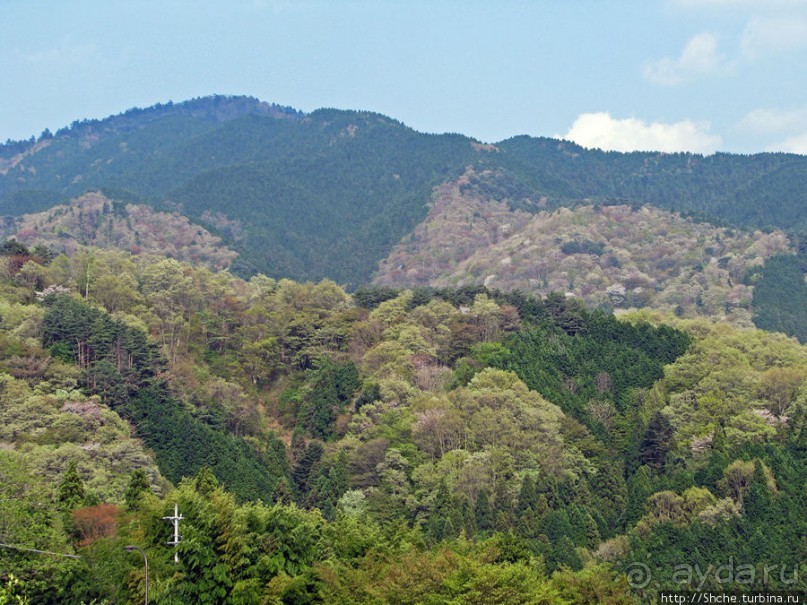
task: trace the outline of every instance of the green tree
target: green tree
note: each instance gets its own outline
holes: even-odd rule
[[[149,490],[150,486],[147,475],[144,469],[138,468],[133,471],[124,496],[126,507],[130,510],[137,510],[140,506],[140,500],[143,494]]]
[[[86,493],[84,482],[77,468],[77,464],[75,460],[71,460],[68,465],[58,489],[58,500],[62,508],[67,511],[74,509],[82,505],[85,499]]]
[[[658,471],[664,470],[668,453],[673,446],[673,429],[668,418],[662,412],[656,412],[651,418],[641,443],[639,457],[641,464],[650,466]]]

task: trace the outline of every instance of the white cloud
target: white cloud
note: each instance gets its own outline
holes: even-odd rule
[[[778,151],[807,155],[807,132],[803,132],[803,133],[790,137],[779,143],[770,147],[768,151]]]
[[[748,113],[739,123],[739,129],[748,132],[780,138],[777,142],[766,147],[766,151],[777,151],[802,154],[807,154],[807,106],[790,110],[768,109],[758,109]]]
[[[793,110],[763,109],[757,109],[746,114],[739,124],[742,130],[763,134],[775,134],[807,131],[807,106]]]
[[[749,21],[742,34],[741,47],[746,56],[755,57],[767,52],[780,52],[803,48],[807,48],[807,18],[790,15],[765,18],[754,18]]]
[[[649,123],[633,118],[615,119],[608,112],[582,114],[575,121],[569,130],[562,138],[573,141],[584,147],[618,151],[655,151],[670,152],[687,151],[707,154],[715,152],[722,144],[721,136],[709,134],[710,125],[706,122],[697,123],[689,120],[672,123],[653,122]]]
[[[717,52],[717,39],[712,33],[702,33],[695,36],[688,41],[678,58],[666,58],[646,63],[644,70],[644,74],[647,79],[658,84],[670,86],[678,85],[691,78],[714,73],[722,69],[722,60]]]

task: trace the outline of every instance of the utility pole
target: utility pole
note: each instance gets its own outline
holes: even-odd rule
[[[176,548],[180,541],[181,537],[179,530],[179,521],[184,518],[178,512],[178,506],[175,502],[174,514],[171,516],[161,517],[164,519],[172,522],[174,529],[173,539],[167,543],[174,546],[174,562],[179,563],[178,553]]]

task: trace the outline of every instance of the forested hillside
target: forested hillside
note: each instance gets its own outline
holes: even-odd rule
[[[0,384],[2,508],[0,563],[0,598],[32,603],[135,602],[143,598],[142,557],[123,548],[138,544],[149,554],[150,600],[162,603],[641,603],[661,588],[805,589],[806,486],[807,348],[786,336],[644,310],[617,317],[556,293],[541,298],[477,286],[447,289],[362,287],[350,295],[332,281],[301,283],[256,275],[249,279],[159,256],[84,248],[52,259],[15,241],[4,246],[0,258]],[[754,576],[747,582],[673,574],[680,563],[704,570],[730,560]],[[178,563],[174,563],[167,517],[177,503],[183,516]],[[650,574],[638,581],[631,572],[640,563]],[[24,549],[78,555],[71,560]],[[776,573],[762,575],[763,566],[776,564]]]
[[[374,283],[412,287],[481,284],[505,290],[518,290],[544,296],[554,291],[572,294],[591,306],[616,308],[647,307],[675,312],[677,316],[726,318],[751,326],[753,285],[746,275],[760,271],[769,257],[790,252],[790,243],[783,232],[762,233],[719,228],[650,206],[634,209],[626,205],[584,205],[531,214],[520,210],[510,211],[505,202],[492,202],[469,186],[479,176],[470,170],[462,178],[437,188],[428,217],[383,260]],[[783,291],[772,279],[771,286],[778,292]]]
[[[150,206],[128,203],[118,198],[111,198],[97,192],[89,192],[63,205],[54,206],[46,211],[8,218],[0,228],[0,237],[12,239],[31,248],[38,247],[50,256],[62,253],[73,255],[80,246],[121,249],[136,254],[158,254],[215,268],[230,267],[237,254],[223,245],[220,238],[176,212],[169,213],[156,211]]]
[[[12,215],[36,212],[90,190],[104,190],[111,195],[183,212],[191,219],[214,228],[240,256],[233,269],[245,276],[260,272],[276,278],[313,279],[331,278],[350,288],[369,281],[379,262],[426,217],[434,189],[474,169],[464,187],[481,199],[529,213],[588,204],[650,205],[732,227],[768,229],[779,228],[791,234],[805,232],[805,196],[803,188],[807,159],[798,155],[762,154],[748,156],[601,152],[554,139],[518,137],[489,146],[460,135],[426,135],[382,115],[355,111],[319,110],[306,114],[243,97],[220,96],[126,112],[105,120],[83,121],[27,142],[8,142],[0,147],[0,214]]]

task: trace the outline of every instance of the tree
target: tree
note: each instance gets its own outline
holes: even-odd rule
[[[489,532],[493,530],[495,525],[495,515],[490,503],[488,494],[486,490],[479,491],[476,502],[474,512],[477,529],[481,532]]]
[[[639,457],[641,464],[650,466],[658,471],[664,470],[666,462],[667,454],[673,446],[673,436],[674,432],[669,420],[662,412],[657,412],[652,416],[645,433],[640,448],[640,453]]]
[[[295,464],[292,476],[296,489],[298,501],[303,501],[307,496],[312,486],[313,478],[312,473],[319,462],[324,451],[322,443],[318,441],[311,441],[305,449],[303,455]]]
[[[743,514],[753,523],[758,523],[773,516],[773,496],[768,484],[768,478],[762,463],[760,460],[755,460],[754,467],[754,474],[747,492],[743,498]]]
[[[83,504],[86,494],[86,492],[83,480],[77,469],[77,464],[75,460],[71,460],[69,463],[62,480],[58,488],[58,500],[62,508],[67,511],[74,509]]]
[[[142,494],[150,489],[148,478],[144,469],[138,468],[133,471],[126,491],[124,497],[127,509],[132,510],[137,510],[140,506],[140,501]]]

